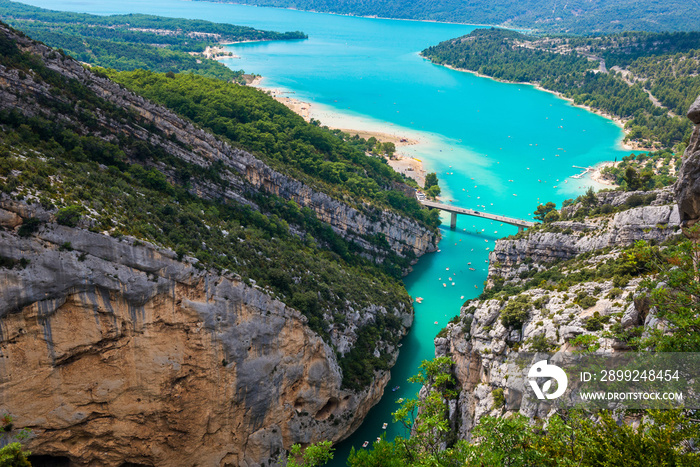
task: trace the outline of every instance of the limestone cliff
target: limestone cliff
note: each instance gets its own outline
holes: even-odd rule
[[[409,250],[417,256],[436,249],[437,233],[403,216],[365,204],[354,207],[273,169],[248,152],[231,146],[175,114],[171,111],[129,91],[105,77],[95,74],[77,62],[25,37],[20,37],[1,24],[0,34],[16,41],[21,50],[35,54],[51,69],[86,86],[98,95],[116,106],[133,111],[142,118],[143,123],[126,125],[112,120],[103,114],[97,116],[101,124],[112,130],[115,135],[126,133],[161,147],[167,152],[184,161],[206,168],[218,162],[219,176],[231,185],[225,192],[208,193],[205,186],[195,185],[197,193],[217,198],[222,196],[235,201],[251,204],[250,195],[261,191],[296,201],[300,206],[312,209],[320,220],[329,224],[339,234],[362,247],[380,260],[386,253],[366,241],[365,236],[384,234],[392,252],[404,257]],[[50,85],[38,79],[23,78],[18,71],[0,67],[0,109],[20,109],[24,114],[41,114],[41,103],[54,99]],[[143,128],[144,124],[153,124],[158,131],[155,135]],[[62,102],[71,106],[76,103]]]
[[[389,374],[380,375],[373,385],[359,393],[341,389],[342,378],[333,349],[307,327],[305,317],[256,288],[244,284],[235,275],[223,275],[177,261],[173,252],[129,239],[118,240],[95,233],[48,223],[32,237],[22,238],[13,231],[0,232],[0,256],[15,263],[15,267],[0,269],[0,411],[14,415],[16,426],[33,430],[26,447],[37,454],[67,457],[75,465],[118,465],[128,462],[145,465],[268,465],[293,444],[342,439],[353,431],[380,396]],[[26,207],[6,205],[0,212],[0,225],[6,229],[19,226]],[[70,241],[71,250],[61,247]]]
[[[678,206],[674,203],[673,192],[668,188],[652,192],[601,192],[596,195],[596,205],[622,206],[631,196],[641,196],[654,198],[650,205],[623,210],[612,215],[592,217],[579,220],[553,222],[544,228],[527,233],[520,238],[499,240],[490,255],[489,280],[501,276],[509,279],[525,271],[536,269],[539,265],[569,259],[581,254],[609,247],[619,247],[633,244],[636,240],[646,240],[660,243],[676,233],[680,222]],[[574,212],[576,206],[567,209]],[[563,214],[568,211],[564,207]]]
[[[678,207],[668,203],[672,198],[670,190],[651,193],[658,205],[642,206],[607,215],[574,221],[561,221],[514,238],[499,240],[491,253],[488,286],[493,293],[485,298],[468,301],[457,316],[435,340],[436,356],[448,355],[456,361],[454,372],[460,389],[458,398],[450,403],[451,424],[462,439],[469,439],[471,430],[482,416],[502,416],[516,412],[532,418],[546,418],[552,406],[529,395],[526,379],[508,376],[517,357],[524,352],[567,351],[579,349],[581,344],[602,353],[628,349],[626,341],[609,336],[635,327],[656,325],[645,301],[636,299],[636,292],[641,280],[625,260],[628,247],[638,240],[659,244],[680,234]],[[624,205],[618,197],[629,198],[629,193],[599,193],[597,203]],[[587,335],[587,341],[571,341],[581,335]]]
[[[339,200],[268,166],[246,151],[232,147],[167,110],[84,68],[73,60],[0,24],[0,333],[0,413],[13,415],[16,427],[33,430],[27,446],[34,454],[67,458],[74,465],[272,465],[294,443],[338,441],[352,433],[381,396],[398,353],[397,343],[413,322],[410,299],[397,278],[391,278],[375,264],[394,254],[411,259],[435,247],[437,233],[413,219],[351,198]],[[137,213],[158,235],[187,224],[176,241],[166,236],[122,236]],[[295,208],[308,207],[297,224],[260,207],[278,204],[277,196]],[[352,362],[363,379],[350,390],[341,370],[354,350]],[[360,297],[333,283],[337,278],[372,292]],[[59,223],[61,210],[75,208],[82,218]],[[270,270],[284,287],[274,290],[271,278],[253,273]],[[197,230],[214,233],[220,246],[203,241]],[[332,242],[346,248],[347,261],[328,245]],[[173,223],[150,222],[165,211]],[[362,332],[371,328],[372,334],[357,351]],[[279,264],[290,257],[300,259],[297,265]],[[73,166],[85,168],[78,180]],[[317,242],[309,230],[322,231]],[[159,198],[153,203],[138,202],[148,197]],[[370,242],[375,234],[387,242]],[[105,160],[93,155],[110,152]]]
[[[683,162],[679,174],[675,189],[678,202],[681,220],[683,227],[692,227],[700,218],[700,126],[696,126],[684,155]],[[688,118],[697,125],[700,125],[700,97],[698,97],[688,112]]]

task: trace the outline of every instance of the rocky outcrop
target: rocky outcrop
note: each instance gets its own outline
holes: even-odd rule
[[[276,171],[248,152],[231,146],[180,117],[171,111],[129,91],[105,77],[97,75],[77,62],[25,37],[19,37],[0,24],[0,33],[17,42],[21,49],[40,56],[49,68],[86,86],[99,96],[121,108],[130,109],[148,124],[153,124],[159,133],[155,134],[136,124],[127,125],[111,121],[103,115],[96,116],[105,127],[111,127],[115,135],[125,132],[163,148],[167,153],[187,162],[204,167],[220,164],[219,176],[229,184],[230,189],[214,195],[250,204],[246,199],[254,192],[261,191],[296,201],[300,206],[312,209],[320,220],[329,224],[335,232],[361,246],[380,260],[386,254],[367,241],[365,237],[381,234],[386,238],[392,252],[402,257],[410,251],[417,256],[436,249],[437,233],[404,216],[365,204],[354,206],[336,199],[308,185]],[[26,97],[31,95],[35,99],[56,100],[46,82],[26,76],[23,80],[19,73],[0,66],[0,109],[19,109],[30,116],[39,113],[38,103]],[[63,101],[63,105],[75,105]]]
[[[607,333],[621,326],[625,329],[643,325],[654,326],[649,310],[632,299],[641,280],[634,279],[621,288],[614,286],[613,281],[583,282],[563,290],[533,288],[509,299],[473,300],[461,309],[459,318],[447,326],[443,336],[435,339],[436,356],[448,356],[455,361],[454,374],[459,388],[450,422],[460,439],[470,439],[471,431],[483,416],[507,416],[518,413],[531,418],[545,418],[551,415],[552,405],[549,401],[539,401],[532,392],[522,370],[531,365],[534,352],[569,352],[582,349],[570,341],[585,334],[589,340],[584,342],[599,354],[628,350],[626,342],[608,337]],[[521,326],[505,326],[501,318],[507,306],[514,299],[526,302],[527,316]],[[577,299],[581,296],[595,297],[594,301],[588,304]],[[599,261],[602,265],[608,257],[603,255]]]
[[[696,127],[692,134],[689,144],[685,151],[681,168],[678,175],[678,180],[675,187],[675,191],[678,202],[681,224],[685,227],[692,227],[700,218],[700,127]],[[700,125],[700,97],[697,98],[687,115],[696,125]]]
[[[258,289],[244,284],[235,275],[223,275],[177,261],[175,253],[126,238],[119,240],[86,231],[48,223],[30,238],[22,238],[12,231],[0,231],[0,257],[13,265],[0,268],[0,412],[13,414],[16,426],[33,430],[26,447],[37,454],[68,457],[74,465],[119,465],[128,462],[145,465],[265,465],[276,460],[291,444],[343,439],[357,427],[371,406],[381,397],[389,373],[381,374],[372,386],[358,393],[341,389],[342,377],[333,350],[306,326],[306,317]],[[16,212],[0,209],[0,225],[8,229],[21,220]]]
[[[548,417],[553,409],[551,402],[537,399],[521,371],[525,366],[519,359],[535,352],[569,352],[586,348],[600,354],[629,350],[626,339],[611,336],[632,328],[659,326],[648,303],[636,295],[642,277],[629,278],[616,275],[605,280],[596,278],[595,271],[603,267],[613,268],[622,248],[641,240],[660,243],[680,233],[678,207],[672,204],[659,204],[634,208],[604,216],[557,222],[510,239],[498,240],[490,257],[489,286],[498,285],[509,291],[488,299],[468,301],[461,309],[459,318],[450,323],[435,341],[436,356],[449,356],[455,361],[454,372],[459,388],[459,396],[452,404],[450,423],[461,439],[470,439],[472,427],[485,415],[504,416],[518,413],[534,419]],[[624,205],[629,194],[608,193],[598,193],[599,204]],[[652,193],[659,203],[669,201],[670,190]],[[579,278],[564,287],[556,277],[566,277],[577,273]],[[544,273],[550,280],[531,280],[539,272]]]
[[[638,240],[654,241],[660,243],[678,233],[680,221],[678,206],[670,204],[668,205],[645,206],[629,209],[607,217],[591,218],[581,221],[566,221],[554,222],[544,229],[526,233],[522,238],[499,240],[490,254],[489,279],[498,276],[510,278],[517,274],[530,269],[531,264],[546,263],[573,258],[579,254],[614,246],[623,246],[632,244]]]

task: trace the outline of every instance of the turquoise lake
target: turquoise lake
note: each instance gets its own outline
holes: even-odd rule
[[[589,178],[570,179],[581,170],[571,166],[589,166],[630,154],[621,147],[623,131],[610,120],[572,106],[564,100],[528,85],[507,84],[434,65],[420,57],[417,53],[430,45],[471,32],[475,26],[363,18],[246,6],[172,0],[135,1],[131,0],[35,0],[24,2],[46,8],[98,14],[145,13],[232,23],[279,31],[301,30],[309,35],[309,40],[237,44],[228,48],[240,58],[223,60],[228,66],[264,76],[263,86],[290,91],[289,96],[312,103],[315,109],[336,114],[335,120],[422,140],[422,144],[406,147],[406,153],[423,161],[427,170],[437,172],[446,203],[529,220],[539,202],[561,202],[584,192],[592,183]],[[416,316],[413,328],[403,342],[401,353],[382,401],[372,410],[360,430],[337,448],[335,465],[343,465],[351,446],[361,449],[361,444],[385,433],[389,439],[402,432],[394,423],[384,432],[381,424],[391,421],[397,398],[414,396],[419,388],[408,384],[405,379],[417,373],[421,360],[433,358],[433,337],[459,310],[464,301],[480,293],[487,274],[488,254],[497,238],[515,233],[517,228],[470,217],[458,217],[457,230],[449,231],[449,217],[443,217],[441,251],[423,256],[404,281],[411,296],[424,298],[423,304],[415,304]]]

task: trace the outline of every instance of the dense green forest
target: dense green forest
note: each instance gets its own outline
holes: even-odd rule
[[[687,138],[693,125],[683,115],[700,91],[700,76],[696,74],[700,58],[700,33],[655,34],[641,33],[624,33],[602,36],[580,37],[558,36],[535,36],[491,28],[476,30],[466,36],[446,41],[425,50],[421,54],[437,63],[477,72],[504,81],[536,83],[546,89],[560,93],[580,105],[585,105],[623,119],[628,133],[625,140],[638,142],[647,147],[670,148]],[[605,69],[601,70],[600,59],[605,60]]]
[[[95,95],[85,86],[48,68],[37,56],[19,50],[15,43],[0,35],[0,65],[17,71],[21,80],[30,78],[51,88],[50,97],[38,99],[43,109],[26,115],[15,108],[0,111],[0,191],[6,196],[40,204],[47,210],[54,211],[58,222],[71,226],[79,225],[120,238],[127,235],[173,249],[182,260],[192,256],[197,267],[213,268],[238,274],[244,281],[261,287],[302,313],[309,319],[309,326],[327,340],[330,325],[343,328],[348,305],[360,310],[367,305],[410,308],[410,300],[399,278],[413,256],[400,257],[390,252],[379,265],[364,257],[358,244],[343,239],[309,209],[267,193],[249,194],[251,200],[260,210],[241,204],[198,197],[191,186],[202,184],[218,187],[222,192],[230,188],[220,175],[227,168],[218,163],[206,169],[171,156],[156,142],[160,137],[186,147],[183,142],[169,138],[148,121]],[[236,98],[226,115],[214,104],[205,114],[214,126],[221,124],[248,145],[255,130],[260,142],[253,150],[283,149],[323,166],[322,159],[337,160],[339,174],[351,171],[357,187],[378,185],[367,173],[387,182],[398,177],[330,131],[309,124],[261,91],[214,79],[176,74],[168,76],[143,71],[119,75],[126,79],[147,79],[152,83],[172,83],[183,88],[182,103],[194,97],[197,87],[186,92],[189,85],[216,85]],[[379,314],[373,321],[358,330],[358,341],[352,351],[339,359],[346,387],[359,389],[372,382],[375,369],[387,369],[390,356],[383,350],[378,358],[374,354],[378,341],[397,345],[401,328],[400,319],[391,313]],[[349,203],[355,198],[369,215],[381,204],[396,200],[399,205],[409,199],[401,193],[376,189],[375,198],[343,192]],[[139,126],[155,135],[147,141],[133,137],[128,131],[115,133],[115,128]],[[29,235],[42,227],[40,220],[26,219],[19,235]],[[387,252],[386,239],[379,236],[366,239]],[[1,258],[0,267],[24,267]],[[273,163],[276,154],[262,155]],[[414,212],[421,219],[425,210]],[[221,118],[211,117],[221,111]]]
[[[602,171],[604,177],[627,191],[650,190],[671,185],[676,181],[676,175],[680,167],[681,161],[680,154],[666,150],[647,153],[633,154],[623,157],[621,161],[617,162],[612,166],[605,167]]]
[[[394,189],[396,183],[403,184],[404,178],[390,168],[385,159],[366,155],[361,148],[347,143],[341,133],[334,133],[310,123],[259,90],[200,76],[180,74],[169,76],[141,70],[131,72],[109,72],[111,78],[132,90],[170,108],[201,126],[238,146],[250,151],[275,168],[355,206],[362,211],[366,201],[418,219],[430,228],[436,228],[439,223],[438,212],[423,209],[414,198]]]
[[[138,14],[102,16],[48,10],[6,0],[0,0],[0,19],[10,25],[53,47],[60,49],[82,62],[119,70],[146,69],[159,72],[177,72],[194,73],[226,80],[241,80],[242,71],[235,71],[216,61],[192,54],[202,52],[208,46],[216,46],[223,42],[235,42],[247,40],[285,40],[307,38],[302,32],[281,33],[257,30],[249,27],[212,23],[207,21],[179,19]]]
[[[564,2],[553,0],[392,0],[348,0],[340,2],[335,0],[234,0],[212,0],[227,3],[239,3],[354,15],[464,23],[469,24],[485,24],[559,32],[587,34],[593,32],[645,31],[679,31],[696,29],[700,19],[700,9],[695,5],[683,0],[571,0]]]

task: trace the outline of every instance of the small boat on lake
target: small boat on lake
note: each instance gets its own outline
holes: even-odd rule
[[[385,429],[386,430],[388,426],[388,423],[383,423],[382,428],[383,429]]]
[[[397,385],[397,387],[396,385],[393,389],[392,387],[392,392],[395,392],[401,387]]]
[[[369,445],[369,441],[365,441],[362,445],[363,448],[365,448]]]

